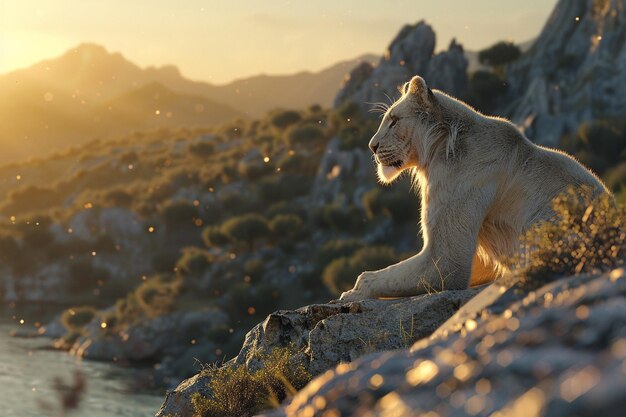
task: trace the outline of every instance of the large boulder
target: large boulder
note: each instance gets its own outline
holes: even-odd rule
[[[626,402],[626,277],[623,268],[603,274],[564,278],[529,292],[515,285],[508,289],[496,283],[462,307],[460,311],[430,337],[419,341],[409,350],[372,354],[324,373],[296,395],[287,406],[269,414],[273,417],[303,415],[398,416],[434,415],[443,416],[489,415],[560,416],[622,416]]]

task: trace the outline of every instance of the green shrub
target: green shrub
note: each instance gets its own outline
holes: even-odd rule
[[[205,141],[201,141],[203,142],[190,143],[187,148],[190,155],[201,158],[206,158],[212,155],[215,150],[215,146],[211,143]]]
[[[68,309],[63,312],[60,319],[62,324],[68,331],[73,332],[80,332],[83,327],[91,322],[97,314],[97,310],[93,307],[89,306],[80,306],[78,307],[73,307]]]
[[[321,278],[330,291],[337,295],[352,288],[357,278],[362,272],[370,270],[377,270],[388,266],[398,261],[398,257],[392,248],[387,246],[376,246],[359,249],[351,256],[337,259],[331,262],[324,270]]]
[[[302,125],[294,126],[288,133],[288,137],[289,141],[292,145],[299,146],[305,146],[318,145],[323,144],[323,140],[325,139],[325,135],[322,129],[315,125],[305,124],[307,125]]]
[[[278,128],[283,129],[300,121],[302,118],[299,112],[295,111],[289,111],[283,111],[273,116],[271,120],[272,124],[273,125]]]
[[[316,255],[316,264],[321,265],[322,269],[331,262],[338,258],[351,256],[356,251],[360,249],[364,246],[362,241],[354,239],[345,239],[341,240],[332,240],[325,243],[320,247]]]
[[[592,123],[582,123],[575,134],[566,135],[561,139],[560,146],[566,151],[573,154],[583,163],[591,168],[597,173],[602,174],[615,165],[624,160],[626,156],[626,122],[619,120],[608,119],[606,120],[597,120]]]
[[[363,213],[353,205],[346,207],[333,203],[321,207],[315,208],[312,213],[312,220],[316,225],[321,227],[344,231],[353,231],[363,225]]]
[[[196,276],[202,274],[210,266],[212,262],[210,254],[202,250],[195,248],[185,248],[182,255],[176,264],[177,269],[179,273],[185,276],[191,275]]]
[[[198,218],[199,216],[198,208],[188,201],[177,201],[170,203],[164,207],[161,214],[164,223],[170,228],[175,228],[183,226],[188,226],[190,227],[194,225],[194,220]]]
[[[204,229],[202,233],[202,237],[204,244],[208,247],[220,247],[228,243],[229,243],[229,239],[221,230],[220,226],[209,226]]]
[[[381,214],[391,217],[395,222],[400,224],[412,220],[416,220],[418,216],[418,205],[416,197],[404,187],[383,188],[377,187],[365,193],[362,198],[363,203],[367,217],[372,219]]]
[[[498,102],[498,99],[505,94],[508,88],[506,81],[497,75],[487,71],[477,71],[471,75],[468,88],[468,94],[467,101],[476,108],[485,113],[491,113],[495,108]]]
[[[127,208],[132,206],[133,200],[133,195],[125,190],[121,189],[114,189],[104,194],[103,201],[107,206],[118,207],[122,207]]]
[[[608,171],[605,175],[605,179],[607,187],[612,190],[615,194],[617,199],[622,202],[626,204],[626,200],[623,200],[621,196],[626,197],[626,162],[622,162],[622,163],[614,167]]]
[[[255,213],[251,213],[236,217],[232,217],[222,224],[220,231],[232,241],[235,242],[243,242],[247,243],[249,248],[253,247],[255,242],[259,239],[268,236],[269,232],[268,222],[263,216]]]
[[[261,369],[252,372],[243,365],[237,366],[226,366],[219,368],[211,368],[203,371],[203,374],[208,375],[210,381],[208,387],[211,394],[208,398],[196,393],[192,398],[194,409],[194,416],[201,417],[247,417],[255,415],[266,409],[278,406],[282,401],[293,395],[310,381],[311,376],[302,365],[292,363],[291,359],[296,352],[294,349],[283,348],[273,350],[270,354],[264,355],[260,358],[265,366]]]
[[[496,67],[504,65],[514,61],[521,55],[521,50],[514,43],[501,41],[481,51],[480,50],[478,56],[480,63]]]
[[[272,204],[284,200],[289,200],[308,193],[312,185],[313,181],[312,177],[294,174],[289,175],[280,175],[264,178],[260,183],[260,194],[262,199],[267,202]]]
[[[281,214],[274,217],[269,223],[269,228],[274,236],[279,239],[293,239],[302,233],[304,224],[302,220],[298,215],[292,214]]]
[[[140,285],[134,292],[138,306],[142,309],[145,316],[152,318],[169,313],[173,310],[178,292],[178,286],[174,283],[165,283],[161,282],[157,279],[150,279]]]

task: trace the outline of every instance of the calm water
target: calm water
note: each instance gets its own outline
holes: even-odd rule
[[[14,326],[0,323],[0,417],[53,417],[63,415],[58,411],[60,400],[51,383],[56,376],[73,383],[75,370],[80,372],[86,377],[86,391],[80,404],[80,408],[66,415],[74,417],[141,417],[154,416],[164,398],[160,396],[132,392],[131,387],[141,380],[142,375],[141,371],[122,368],[107,363],[80,361],[62,352],[37,349],[47,343],[42,339],[23,339],[10,337],[9,333]],[[45,409],[41,404],[42,400],[55,405],[57,411]]]

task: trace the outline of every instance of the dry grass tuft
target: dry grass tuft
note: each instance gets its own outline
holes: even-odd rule
[[[196,393],[192,400],[195,412],[194,417],[245,417],[254,415],[263,410],[276,407],[288,397],[293,395],[310,381],[311,376],[303,366],[292,363],[291,359],[296,350],[291,348],[274,349],[270,354],[260,358],[264,365],[262,369],[254,371],[249,370],[245,366],[210,368],[203,371],[209,373],[210,377],[209,389],[211,394],[208,398]]]
[[[512,260],[514,267],[522,285],[530,290],[560,277],[585,273],[595,273],[609,270],[622,265],[626,254],[624,222],[626,211],[624,205],[617,205],[611,196],[603,195],[594,198],[573,190],[569,190],[553,201],[553,208],[556,215],[555,221],[541,223],[527,232],[522,238],[522,249],[519,255]]]

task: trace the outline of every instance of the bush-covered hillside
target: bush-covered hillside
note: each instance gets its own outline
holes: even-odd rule
[[[2,297],[20,307],[30,302],[53,303],[62,306],[114,306],[95,313],[95,322],[102,322],[102,335],[117,334],[138,323],[175,312],[216,309],[228,314],[228,324],[204,336],[216,346],[207,361],[232,356],[240,345],[244,331],[273,310],[329,300],[351,285],[359,271],[379,267],[419,248],[417,203],[406,182],[388,189],[376,185],[371,167],[362,183],[348,174],[342,181],[318,171],[332,138],[340,155],[369,154],[366,145],[378,122],[356,119],[349,107],[333,113],[315,106],[305,111],[276,110],[261,120],[236,122],[210,129],[139,133],[111,141],[98,141],[42,159],[0,167],[0,188],[5,198],[0,201],[0,241],[3,275]],[[75,320],[65,320],[69,331],[63,345],[69,348],[73,341],[85,333]],[[373,258],[368,246],[376,246],[381,253]],[[332,175],[341,177],[339,165],[332,168]],[[326,182],[337,185],[326,191]],[[325,191],[325,198],[318,198],[319,190]],[[82,307],[71,311],[93,311]]]

